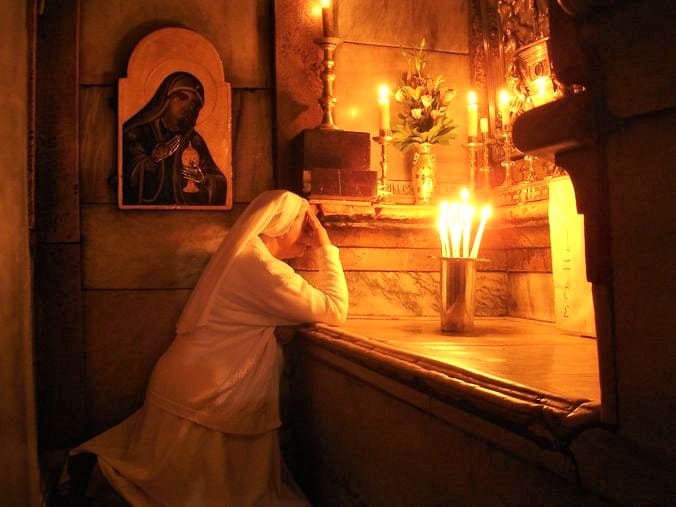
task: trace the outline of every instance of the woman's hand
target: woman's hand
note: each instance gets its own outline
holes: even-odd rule
[[[157,144],[152,151],[151,156],[154,162],[158,163],[162,160],[172,155],[176,152],[179,147],[181,139],[181,135],[176,135],[167,141]]]
[[[299,242],[301,242],[305,245],[315,247],[330,245],[332,245],[326,230],[317,217],[313,209],[308,207],[305,217],[305,221],[303,225],[303,230],[302,237]]]

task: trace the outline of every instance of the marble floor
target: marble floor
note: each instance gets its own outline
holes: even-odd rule
[[[467,336],[441,333],[439,320],[428,318],[385,319],[357,318],[349,319],[342,327],[346,332],[377,342],[380,347],[387,347],[413,354],[424,358],[543,391],[568,397],[600,401],[600,390],[596,339],[565,334],[556,328],[553,324],[523,319],[504,317],[500,318],[475,318],[475,330]]]

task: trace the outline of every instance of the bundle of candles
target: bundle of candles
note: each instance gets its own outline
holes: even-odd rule
[[[476,259],[487,220],[493,211],[490,205],[485,205],[482,209],[478,228],[473,240],[471,240],[472,224],[476,209],[469,202],[470,193],[466,188],[461,190],[461,202],[453,202],[441,201],[439,219],[437,224],[440,236],[442,253],[443,258],[471,258]]]

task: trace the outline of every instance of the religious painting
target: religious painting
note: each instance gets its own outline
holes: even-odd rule
[[[230,209],[232,205],[231,126],[231,108],[230,85],[223,80],[222,64],[213,46],[197,33],[184,29],[169,28],[155,31],[138,43],[129,61],[127,78],[119,81],[118,140],[118,205],[124,209]]]

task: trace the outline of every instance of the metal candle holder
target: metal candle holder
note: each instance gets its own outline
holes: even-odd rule
[[[378,180],[377,188],[376,201],[382,201],[386,197],[392,193],[387,190],[387,174],[388,168],[387,145],[390,144],[393,138],[391,130],[379,129],[379,135],[371,138],[381,146],[381,155],[380,160],[381,172],[381,176]]]
[[[495,140],[490,138],[488,133],[481,133],[482,141],[482,163],[479,171],[482,177],[482,184],[485,189],[489,189],[491,185],[490,184],[490,172],[491,170],[489,154],[490,149],[490,145],[495,143]]]
[[[323,69],[320,75],[323,86],[322,94],[319,103],[322,109],[323,114],[321,123],[319,129],[338,129],[334,122],[333,114],[333,110],[337,101],[333,94],[333,84],[335,80],[335,74],[333,71],[335,64],[335,60],[334,56],[337,46],[342,43],[342,39],[335,37],[323,37],[315,40],[315,43],[323,50]]]
[[[514,184],[511,174],[512,167],[514,166],[514,162],[511,159],[511,154],[513,147],[511,133],[511,125],[503,125],[502,130],[504,159],[501,163],[505,170],[505,176],[504,180],[500,186],[505,187],[510,186]]]
[[[483,147],[483,143],[477,141],[474,136],[468,136],[468,143],[464,147],[469,150],[470,173],[470,190],[472,193],[475,189],[476,183],[476,173],[477,167],[476,158],[476,154],[479,149]]]

